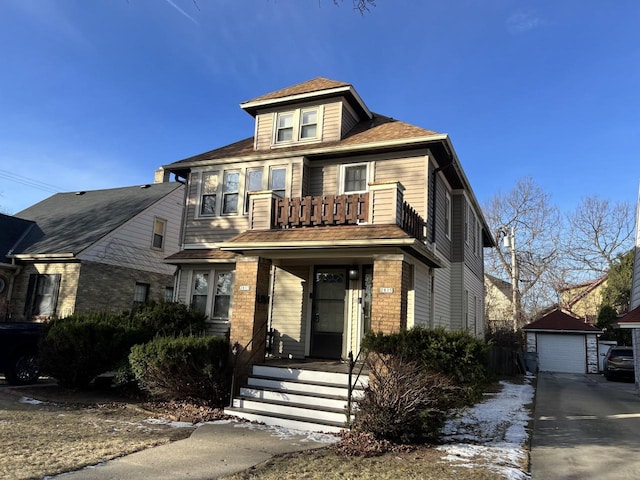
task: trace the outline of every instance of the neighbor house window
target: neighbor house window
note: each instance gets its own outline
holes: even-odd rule
[[[236,171],[224,172],[223,190],[222,211],[223,214],[228,214],[237,213],[238,209],[239,180],[240,176],[239,172]]]
[[[145,283],[136,283],[135,285],[133,302],[136,304],[143,304],[147,302],[149,294],[150,285]]]
[[[231,296],[233,288],[233,280],[234,276],[233,272],[222,272],[217,275],[214,297],[212,319],[220,321],[229,321],[229,316],[231,300]]]
[[[164,301],[167,302],[173,302],[174,298],[174,287],[172,286],[169,286],[165,287]]]
[[[193,309],[205,314],[207,310],[207,301],[209,285],[209,274],[206,272],[196,272],[194,275],[192,293],[191,305]]]
[[[155,217],[154,221],[152,247],[156,249],[164,249],[164,242],[166,226],[166,221]]]
[[[272,191],[272,192],[281,197],[286,197],[286,167],[275,167],[271,168],[270,175],[270,183],[269,187]]]
[[[300,141],[308,141],[320,138],[321,126],[321,122],[323,106],[313,108],[299,109],[292,111],[278,113],[275,118],[274,138],[272,142],[276,144],[281,143],[285,144]]]
[[[218,172],[209,172],[207,173],[203,173],[201,187],[201,202],[200,215],[216,215],[218,182]]]
[[[367,191],[368,177],[368,168],[367,164],[358,164],[354,165],[344,165],[342,169],[343,175],[343,181],[342,186],[343,193],[358,193]]]
[[[59,293],[61,276],[60,274],[30,274],[27,292],[27,299],[25,303],[25,316],[30,317],[38,316],[39,317],[50,317],[55,315]]]

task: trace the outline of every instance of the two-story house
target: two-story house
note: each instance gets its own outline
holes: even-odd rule
[[[350,83],[318,78],[242,102],[240,107],[255,119],[254,136],[162,167],[187,183],[186,201],[181,250],[166,261],[177,266],[176,298],[207,313],[212,333],[230,336],[231,342],[254,353],[253,362],[264,359],[267,332],[272,333],[272,353],[275,357],[345,359],[350,352],[358,353],[363,335],[369,331],[391,332],[418,325],[468,331],[481,337],[484,330],[483,248],[495,244],[448,135],[417,127],[371,111]]]
[[[14,217],[0,216],[0,261],[0,276],[5,306],[1,317],[16,320],[42,320],[90,311],[127,310],[139,303],[172,299],[173,295],[175,267],[164,262],[165,257],[178,251],[185,187],[177,182],[165,182],[169,176],[158,171],[155,184],[99,190],[58,193],[20,212]],[[13,225],[11,229],[3,227]]]

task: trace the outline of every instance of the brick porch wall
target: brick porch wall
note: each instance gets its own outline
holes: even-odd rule
[[[372,327],[375,332],[381,332],[387,334],[406,329],[407,325],[407,312],[408,290],[410,282],[410,265],[401,258],[395,259],[376,259],[374,263],[372,305]]]

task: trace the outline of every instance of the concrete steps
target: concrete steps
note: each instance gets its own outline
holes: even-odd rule
[[[346,428],[349,378],[347,373],[327,371],[318,366],[312,368],[263,365],[254,365],[246,386],[241,387],[239,396],[233,399],[232,407],[225,409],[225,413],[244,419],[282,427],[300,430],[336,433]],[[352,395],[352,412],[358,398],[362,396],[365,388],[368,384],[368,377],[362,374],[358,379]]]

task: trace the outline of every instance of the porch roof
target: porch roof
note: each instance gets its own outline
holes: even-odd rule
[[[221,250],[217,248],[209,248],[207,249],[186,249],[169,256],[165,258],[165,262],[171,264],[200,263],[231,263],[235,262],[236,255],[231,252]]]
[[[313,251],[332,249],[381,249],[398,248],[414,256],[427,265],[434,267],[442,267],[442,263],[435,254],[423,243],[408,234],[400,227],[396,225],[349,225],[343,226],[309,227],[298,228],[248,231],[240,234],[219,245],[222,250],[239,253],[264,251],[276,251],[280,252],[303,251],[308,255]]]

